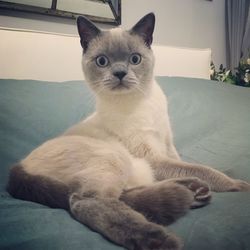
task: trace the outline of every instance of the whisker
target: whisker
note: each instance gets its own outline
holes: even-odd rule
[[[137,84],[134,85],[134,86],[136,90],[137,90],[145,96],[146,96],[146,92]]]
[[[106,88],[103,84],[100,84],[100,81],[95,81],[97,82],[92,82],[92,84],[99,85],[97,89],[94,91],[94,95],[89,98],[86,103],[87,106],[95,106],[96,100],[95,95],[98,95],[102,93]]]

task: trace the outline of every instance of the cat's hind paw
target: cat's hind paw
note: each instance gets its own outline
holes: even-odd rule
[[[200,187],[194,191],[194,200],[191,206],[192,209],[197,208],[203,207],[204,206],[210,203],[211,198],[212,198],[210,190],[208,187]]]
[[[247,181],[238,180],[234,180],[234,182],[233,187],[228,191],[233,192],[250,192],[250,183],[246,182]]]
[[[194,196],[194,200],[192,204],[191,203],[191,208],[199,208],[204,206],[210,203],[212,196],[209,185],[207,183],[196,177],[186,177],[188,178],[183,178],[173,179],[173,181],[179,184],[183,185],[191,191],[193,191],[192,192]]]
[[[173,234],[169,232],[165,231],[165,229],[160,226],[154,224],[150,225],[150,223],[148,226],[144,227],[142,231],[140,231],[137,235],[136,231],[134,234],[125,244],[126,248],[130,250],[181,250],[183,246],[183,245],[180,239]]]

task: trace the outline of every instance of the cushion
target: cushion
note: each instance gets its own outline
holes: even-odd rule
[[[94,101],[93,96],[85,85],[79,81],[71,81],[59,83],[25,80],[10,80],[0,80],[0,227],[0,249],[59,249],[114,250],[122,249],[73,219],[67,212],[61,209],[52,209],[37,203],[13,199],[5,190],[10,166],[24,157],[33,149],[46,140],[61,134],[64,130],[85,117],[94,110]],[[157,77],[158,81],[168,97],[170,116],[174,133],[175,144],[183,159],[187,161],[207,164],[233,177],[250,181],[250,156],[249,152],[250,144],[250,108],[249,104],[250,94],[250,89],[199,79],[171,77]],[[196,250],[227,250],[250,249],[250,193],[214,193],[211,204],[203,208],[193,210],[173,224],[169,228],[184,240],[184,249]]]
[[[188,48],[167,46],[156,45],[152,46],[156,60],[155,61],[155,74],[159,76],[176,76],[197,78],[210,79],[210,65],[212,53],[210,48],[204,49]]]
[[[81,67],[82,49],[80,45],[80,40],[78,35],[57,34],[27,30],[3,29],[0,28],[0,35],[1,39],[0,48],[0,57],[5,59],[0,61],[0,77],[6,79],[10,77],[18,79],[29,79],[53,81],[78,80],[84,78]],[[211,49],[203,49],[185,48],[157,45],[152,45],[156,59],[155,74],[163,76],[182,76],[209,79],[210,73]]]

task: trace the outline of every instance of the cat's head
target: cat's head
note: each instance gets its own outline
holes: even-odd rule
[[[151,48],[153,37],[153,33],[155,21],[155,17],[153,13],[150,13],[145,16],[129,30],[123,30],[119,28],[112,29],[108,31],[103,31],[96,27],[94,24],[84,17],[78,17],[77,21],[78,31],[81,39],[81,43],[83,50],[82,67],[87,82],[96,94],[127,94],[132,92],[137,93],[144,93],[151,84],[153,76],[154,58]]]

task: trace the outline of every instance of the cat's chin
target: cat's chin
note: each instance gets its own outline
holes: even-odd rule
[[[125,84],[118,84],[114,86],[113,85],[110,89],[112,90],[111,91],[130,90],[131,88],[131,87]]]
[[[120,87],[116,86],[118,87],[115,87],[111,89],[108,90],[110,96],[111,95],[125,95],[133,93],[137,92],[136,91],[134,88],[130,87],[118,86]]]
[[[119,81],[121,82],[117,82],[109,86],[108,91],[111,94],[121,94],[119,95],[127,94],[131,94],[133,92],[137,92],[137,88],[135,87],[135,83],[133,83],[126,81]]]

